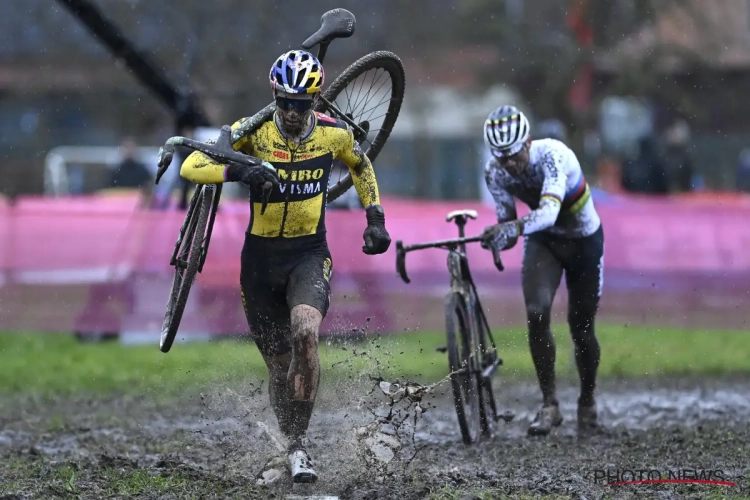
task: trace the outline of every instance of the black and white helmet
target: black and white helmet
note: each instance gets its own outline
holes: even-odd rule
[[[521,150],[529,136],[530,128],[529,122],[525,115],[515,107],[510,105],[506,105],[497,108],[489,114],[484,126],[484,139],[485,143],[490,149],[493,154],[500,156],[509,156],[514,154]]]

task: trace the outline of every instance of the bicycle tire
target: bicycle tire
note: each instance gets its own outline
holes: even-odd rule
[[[369,159],[373,163],[381,151],[392,131],[400,111],[405,91],[405,73],[402,61],[396,54],[386,51],[377,51],[366,55],[356,61],[337,77],[322,95],[330,102],[334,102],[339,95],[352,83],[367,72],[373,70],[381,69],[388,73],[391,80],[391,96],[383,122],[375,137],[368,147],[365,153]],[[351,188],[353,184],[350,172],[346,174],[334,184],[328,187],[326,203],[331,203]],[[325,104],[321,102],[317,107],[317,111],[326,111]],[[346,110],[340,110],[346,114]]]
[[[497,409],[491,377],[484,377],[481,372],[477,374],[481,401],[481,421],[482,433],[487,435],[491,434],[497,419]],[[486,327],[479,316],[479,312],[475,311],[476,316],[474,320],[479,330],[478,335],[479,356],[482,360],[481,369],[485,368],[484,364],[485,354],[488,349],[488,337]]]
[[[165,315],[162,326],[160,345],[160,350],[165,353],[169,352],[176,336],[188,298],[190,290],[201,262],[202,252],[207,225],[214,196],[216,192],[216,186],[212,185],[198,186],[203,189],[197,202],[197,213],[193,212],[185,233],[181,249],[177,256],[178,262],[175,266],[175,273]],[[187,265],[183,267],[179,265],[179,261],[187,261]]]
[[[483,432],[490,434],[498,418],[496,402],[494,398],[494,392],[491,378],[483,378],[482,383],[482,389],[479,390],[484,392],[483,400],[487,399],[490,404],[489,411],[486,406],[484,410],[485,420],[483,424]]]
[[[445,306],[446,331],[451,385],[458,422],[464,444],[469,445],[478,441],[481,429],[480,395],[477,376],[473,372],[473,364],[470,354],[474,347],[470,323],[470,318],[463,296],[457,293],[452,293],[447,296]],[[455,373],[465,367],[469,373],[462,375]],[[463,351],[463,356],[459,351],[459,346]]]

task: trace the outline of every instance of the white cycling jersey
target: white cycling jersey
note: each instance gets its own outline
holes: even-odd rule
[[[513,176],[500,166],[495,158],[488,161],[485,167],[485,180],[495,202],[498,221],[503,222],[517,219],[514,197],[528,205],[532,212],[519,219],[521,225],[521,235],[542,231],[561,236],[575,238],[588,236],[596,232],[602,223],[594,206],[589,187],[586,182],[576,155],[563,143],[554,139],[533,140],[529,152],[530,159],[528,167],[518,176]]]

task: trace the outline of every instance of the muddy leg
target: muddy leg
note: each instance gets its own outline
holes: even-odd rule
[[[293,347],[291,361],[287,374],[287,382],[290,393],[290,402],[291,418],[289,438],[292,443],[299,443],[306,433],[308,427],[317,393],[320,377],[320,365],[318,355],[318,331],[323,318],[322,314],[315,308],[311,306],[301,304],[293,307],[291,313]]]
[[[562,266],[547,248],[542,239],[538,239],[531,235],[525,239],[522,274],[523,292],[526,306],[529,344],[543,399],[543,405],[558,405],[555,382],[555,369],[556,349],[550,326],[552,305],[562,274]]]
[[[291,419],[290,404],[291,399],[287,381],[287,376],[292,357],[292,353],[288,353],[277,356],[264,356],[264,360],[269,371],[269,397],[271,405],[278,422],[280,431],[286,436],[291,435],[292,430],[290,424]]]
[[[250,278],[257,278],[254,274],[246,273],[242,282],[241,297],[250,330],[254,335],[256,344],[263,358],[269,373],[269,397],[272,408],[277,419],[280,431],[286,436],[290,434],[290,397],[287,381],[287,375],[292,358],[291,327],[288,308],[281,300],[268,290],[268,284],[262,291],[254,290]],[[247,306],[247,296],[252,297],[254,307],[251,311]]]
[[[594,401],[594,395],[596,383],[596,376],[600,360],[600,347],[594,330],[595,316],[595,308],[591,308],[579,302],[575,304],[571,302],[569,309],[569,324],[575,347],[575,358],[581,384],[579,402],[580,406],[590,406]]]
[[[596,382],[596,376],[600,360],[600,347],[595,334],[595,320],[602,291],[603,277],[603,234],[601,228],[597,233],[577,242],[578,248],[566,271],[566,282],[569,294],[568,319],[571,334],[575,347],[575,357],[580,379],[581,387],[579,406],[587,407],[594,404],[594,394]]]

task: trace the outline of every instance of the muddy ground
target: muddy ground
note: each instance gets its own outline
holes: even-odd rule
[[[594,436],[578,436],[575,427],[576,388],[567,382],[560,393],[565,423],[547,438],[526,438],[525,430],[539,401],[535,385],[517,383],[497,391],[499,407],[517,414],[511,423],[500,422],[493,438],[471,448],[461,444],[446,385],[426,396],[420,406],[426,410],[417,421],[416,431],[406,423],[401,429],[401,448],[391,444],[392,460],[387,449],[372,447],[373,425],[363,434],[362,428],[390,410],[389,398],[363,381],[325,386],[312,425],[310,450],[321,478],[315,486],[290,488],[288,481],[262,489],[254,480],[266,459],[276,453],[275,422],[268,408],[265,388],[215,388],[194,396],[157,403],[155,393],[141,397],[77,398],[62,400],[11,398],[0,399],[0,499],[57,498],[288,498],[292,495],[326,495],[362,499],[472,498],[479,493],[491,497],[529,498],[545,495],[566,498],[691,498],[750,497],[750,386],[747,379],[681,379],[640,381],[608,381],[601,383],[599,402],[604,431]],[[667,484],[607,487],[617,470],[657,470],[666,478],[672,472],[734,482],[737,486]],[[412,423],[416,405],[403,401],[392,406],[398,416]],[[632,480],[630,471],[618,479]]]

